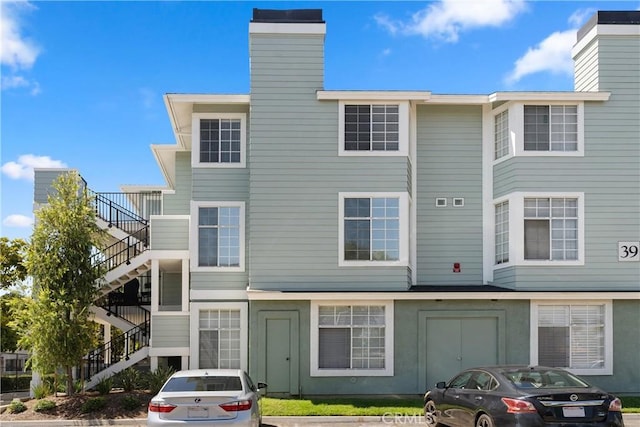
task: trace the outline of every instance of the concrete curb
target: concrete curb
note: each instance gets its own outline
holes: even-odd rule
[[[423,425],[417,416],[414,420],[396,420],[393,414],[386,416],[267,416],[263,417],[263,423],[267,425],[278,426],[321,426],[335,424],[372,425],[386,426],[401,425]],[[2,421],[2,427],[35,427],[98,426],[115,426],[146,427],[146,418],[141,419],[126,419],[104,420],[100,419],[84,420],[43,420],[21,421]],[[640,414],[623,414],[625,427],[640,427]]]

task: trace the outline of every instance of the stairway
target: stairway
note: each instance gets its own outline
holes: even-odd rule
[[[86,356],[84,369],[85,389],[90,389],[96,386],[98,382],[145,359],[149,353],[150,327],[150,312],[143,307],[138,294],[139,282],[138,278],[148,273],[152,267],[149,250],[149,223],[147,219],[136,213],[136,206],[131,206],[130,199],[133,193],[94,193],[98,225],[107,230],[113,243],[101,251],[93,255],[93,264],[102,264],[107,272],[100,283],[99,298],[91,309],[96,318],[125,332],[114,337],[108,342],[93,350]],[[138,200],[138,205],[144,205],[145,201]],[[157,198],[157,194],[149,193]]]

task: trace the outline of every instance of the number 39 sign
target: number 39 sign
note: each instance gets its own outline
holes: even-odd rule
[[[618,261],[640,261],[640,242],[636,241],[637,242],[618,242]]]

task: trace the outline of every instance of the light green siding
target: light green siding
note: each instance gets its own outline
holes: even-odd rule
[[[336,101],[316,101],[316,91],[323,89],[323,35],[251,34],[251,145],[249,161],[250,179],[249,185],[248,228],[250,239],[249,265],[252,289],[341,290],[407,289],[407,267],[356,268],[338,267],[338,205],[340,192],[383,192],[387,191],[406,192],[408,187],[407,159],[400,157],[338,157],[338,106]]]
[[[494,166],[494,198],[500,197],[516,191],[584,192],[585,265],[574,267],[511,267],[506,271],[496,270],[494,284],[512,286],[515,282],[517,290],[575,290],[586,291],[609,290],[640,290],[640,264],[633,262],[618,262],[617,241],[640,241],[640,95],[640,44],[638,38],[606,36],[584,50],[578,61],[581,68],[597,69],[597,89],[612,92],[608,102],[585,102],[584,127],[585,157],[522,157],[509,159]],[[592,52],[597,47],[599,52]]]
[[[189,220],[185,218],[172,218],[164,216],[162,217],[156,217],[151,220],[151,249],[156,250],[189,250]]]
[[[173,315],[169,316],[155,315],[152,318],[151,336],[152,344],[154,348],[166,347],[170,348],[179,347],[189,347],[189,315]]]
[[[575,58],[574,67],[574,87],[576,91],[598,91],[598,66],[596,61],[598,50],[598,41],[594,40]]]
[[[176,159],[175,164],[176,173],[174,194],[163,194],[163,214],[168,215],[178,215],[183,214],[188,215],[190,212],[191,188],[192,183],[191,166],[191,152],[175,152]]]
[[[205,272],[192,272],[190,285],[192,290],[244,290],[247,288],[248,280],[248,274],[245,272],[217,272],[213,273]]]
[[[418,274],[417,281],[419,285],[436,284],[454,285],[459,284],[482,284],[482,151],[482,108],[477,106],[440,106],[418,106],[417,111],[417,155],[416,159],[417,177],[417,260]],[[436,208],[436,198],[447,198],[447,207]],[[464,207],[453,207],[452,198],[464,198]],[[453,273],[453,265],[458,261],[461,265],[461,273]]]
[[[36,169],[34,175],[34,202],[36,203],[43,204],[48,202],[48,197],[53,191],[52,185],[60,175],[73,171],[73,169],[39,170]]]
[[[161,311],[169,309],[181,311],[182,295],[182,277],[181,273],[161,273],[160,294],[159,302]]]

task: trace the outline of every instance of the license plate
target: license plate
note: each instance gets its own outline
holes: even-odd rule
[[[572,418],[585,417],[585,412],[584,407],[563,407],[563,416],[568,418]]]
[[[188,417],[191,418],[207,418],[208,416],[208,412],[207,408],[199,407],[189,407],[188,410]]]

